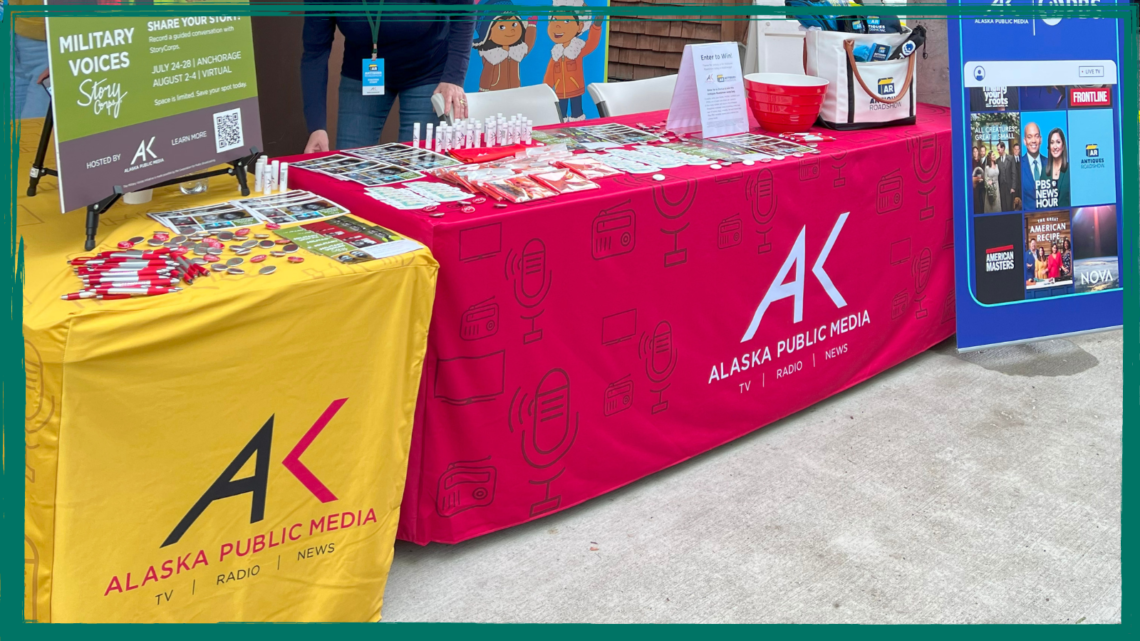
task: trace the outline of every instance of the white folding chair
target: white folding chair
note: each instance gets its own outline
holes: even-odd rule
[[[535,126],[559,124],[562,120],[557,97],[553,90],[545,83],[520,88],[467,94],[469,118],[480,120],[502,113],[506,116],[521,114],[532,121]],[[433,94],[432,105],[436,115],[448,123],[452,122],[452,114],[444,114],[444,102],[441,94]]]
[[[587,89],[601,116],[608,117],[668,109],[670,105],[677,78],[676,74],[644,80],[604,83],[590,83]]]

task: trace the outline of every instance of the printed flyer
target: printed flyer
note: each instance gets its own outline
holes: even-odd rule
[[[382,227],[364,222],[348,216],[340,216],[336,218],[275,230],[275,234],[292,241],[306,251],[330,258],[340,263],[351,264],[386,258],[421,249],[423,245]]]
[[[62,211],[67,211],[93,204],[111,195],[117,185],[126,193],[249,155],[252,147],[262,147],[250,16],[216,14],[199,16],[140,16],[116,14],[105,17],[77,16],[47,17],[47,31]],[[98,0],[48,0],[48,4],[96,5]],[[184,0],[153,0],[153,4],[182,4]],[[247,4],[246,0],[229,0],[234,4]]]

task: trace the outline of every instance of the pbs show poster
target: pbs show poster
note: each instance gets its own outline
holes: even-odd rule
[[[1066,295],[1095,293],[1120,288],[1118,220],[1115,202],[1115,147],[1112,109],[1118,87],[1111,85],[1082,85],[1078,86],[973,87],[968,90],[972,201],[966,205],[973,217],[974,286],[977,300],[984,304],[1000,304]]]

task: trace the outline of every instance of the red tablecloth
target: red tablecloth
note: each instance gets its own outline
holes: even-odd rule
[[[954,333],[950,132],[948,109],[921,105],[916,126],[835,134],[839,141],[820,144],[821,156],[714,170],[702,166],[666,170],[663,183],[641,175],[602,179],[602,189],[497,210],[489,200],[470,215],[442,206],[443,218],[392,209],[366,196],[359,186],[305,171],[290,172],[291,185],[331,197],[357,214],[422,241],[442,264],[417,410],[399,537],[419,543],[462,541],[571,507],[732,440],[878,374]],[[628,123],[660,121],[664,113],[609,119]]]

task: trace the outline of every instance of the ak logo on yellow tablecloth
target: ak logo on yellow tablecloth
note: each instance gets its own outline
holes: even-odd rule
[[[270,417],[177,524],[160,546],[165,547],[177,543],[213,502],[251,493],[250,524],[264,520],[270,465],[270,455],[273,437],[274,415]],[[240,541],[222,543],[215,560],[220,563],[230,556],[241,557],[309,536],[378,521],[373,508],[354,512],[334,513],[311,520],[309,524],[298,522],[277,530],[246,538],[244,550]],[[301,455],[306,451],[348,399],[340,399],[332,402],[284,458],[282,465],[311,493],[322,503],[334,502],[338,498],[300,460]],[[130,571],[122,579],[117,575],[112,577],[103,596],[114,592],[122,593],[194,569],[200,565],[208,566],[211,560],[204,549],[149,566],[140,583],[134,584]],[[250,459],[254,459],[254,472],[250,477],[233,479]]]

